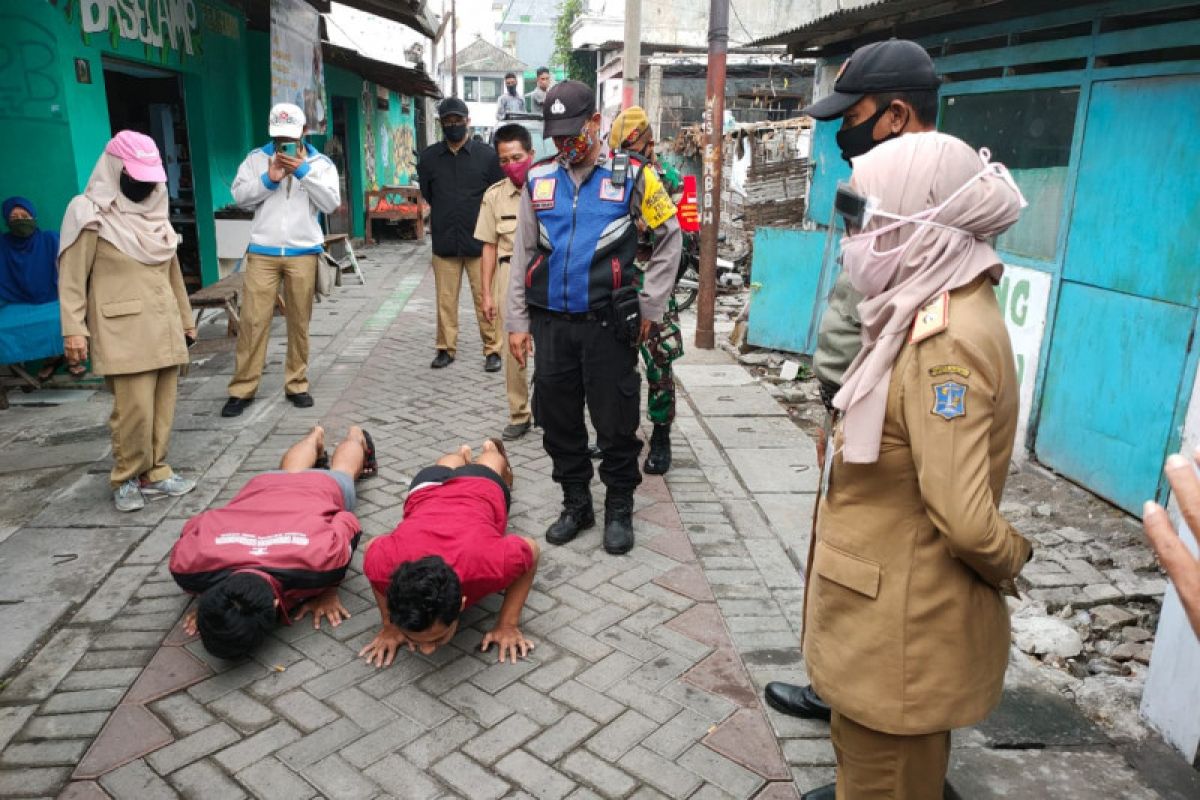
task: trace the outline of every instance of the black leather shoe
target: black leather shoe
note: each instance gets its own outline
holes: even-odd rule
[[[454,359],[446,350],[438,350],[437,354],[429,366],[434,369],[438,369],[443,368],[453,363]]]
[[[634,544],[634,533],[632,524],[633,494],[631,490],[619,491],[608,489],[605,505],[605,526],[603,540],[603,546],[606,552],[612,555],[621,555],[630,551]]]
[[[484,370],[491,373],[498,372],[502,369],[502,361],[500,355],[493,353],[486,356],[485,361]]]
[[[223,407],[221,413],[221,417],[233,417],[240,416],[246,407],[254,401],[254,397],[246,398],[229,397]]]
[[[782,713],[803,718],[829,721],[831,717],[830,707],[820,698],[811,685],[799,686],[782,682],[769,682],[764,690],[764,698],[773,709]]]
[[[546,534],[546,540],[549,544],[558,545],[566,544],[574,539],[580,531],[593,527],[595,523],[594,512],[590,490],[587,485],[564,484],[564,498],[563,509],[558,519],[548,527]]]
[[[836,783],[833,783],[814,789],[801,795],[801,800],[836,800]]]
[[[297,408],[308,408],[314,406],[314,400],[308,392],[294,393],[296,394],[285,393],[287,399]]]
[[[670,424],[655,424],[651,439],[649,452],[643,464],[643,471],[647,474],[665,474],[670,469],[672,456],[670,440]]]

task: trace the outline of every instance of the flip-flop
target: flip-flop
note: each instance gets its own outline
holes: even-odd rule
[[[366,444],[364,456],[364,461],[361,478],[366,478],[375,476],[378,472],[378,466],[375,448],[372,438],[368,432],[364,429],[362,433]]]

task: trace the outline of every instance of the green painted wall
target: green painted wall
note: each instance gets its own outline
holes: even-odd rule
[[[161,47],[122,37],[122,24],[136,36],[134,22],[111,15],[107,30],[85,34],[83,15],[106,6],[79,0],[20,2],[20,13],[8,2],[0,13],[0,51],[10,55],[0,65],[0,173],[4,180],[0,193],[28,195],[38,205],[44,225],[56,228],[69,199],[82,190],[111,133],[104,82],[103,60],[106,56],[181,74],[193,174],[202,280],[207,284],[218,279],[213,209],[232,202],[229,188],[241,159],[250,148],[246,32],[241,12],[216,0],[195,0],[195,25],[190,31],[191,53],[186,52],[186,37],[180,32],[173,46],[165,36]],[[77,80],[77,65],[90,71],[90,84]],[[144,6],[157,13],[158,0],[148,0]],[[269,63],[264,55],[261,69],[266,70]]]

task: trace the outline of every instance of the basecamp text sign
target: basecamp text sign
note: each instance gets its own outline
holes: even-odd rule
[[[115,22],[117,32],[122,39],[138,41],[157,48],[166,47],[189,55],[193,54],[192,36],[198,29],[198,15],[195,0],[80,0],[83,33],[90,34],[105,31]]]

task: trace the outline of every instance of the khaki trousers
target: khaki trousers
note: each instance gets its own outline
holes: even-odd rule
[[[508,346],[502,346],[501,350],[504,367],[507,396],[510,412],[510,423],[515,424],[523,424],[532,420],[529,399],[529,387],[526,368],[521,366],[512,356]],[[497,317],[494,323],[498,336],[503,338],[504,322],[510,274],[510,264],[507,259],[498,264],[493,286],[494,299],[497,309]]]
[[[264,367],[275,301],[281,280],[283,285],[286,310],[287,350],[285,365],[285,390],[289,395],[308,391],[307,366],[309,351],[308,330],[315,296],[317,255],[287,256],[267,256],[248,253],[245,268],[235,371],[228,388],[229,396],[245,399],[256,395]]]
[[[445,350],[452,356],[456,355],[458,332],[458,307],[462,273],[467,273],[485,356],[501,352],[500,338],[497,326],[487,320],[482,311],[482,293],[481,258],[445,257],[433,255],[433,263],[437,300],[437,332],[436,349]]]
[[[106,384],[114,399],[109,421],[112,437],[114,464],[109,477],[114,490],[127,480],[143,477],[150,482],[164,480],[172,475],[173,471],[166,461],[176,405],[179,366],[170,367],[140,373],[105,376]]]
[[[831,722],[831,734],[837,762],[837,800],[942,800],[950,751],[950,731],[908,736],[887,734],[860,725],[834,710]]]

